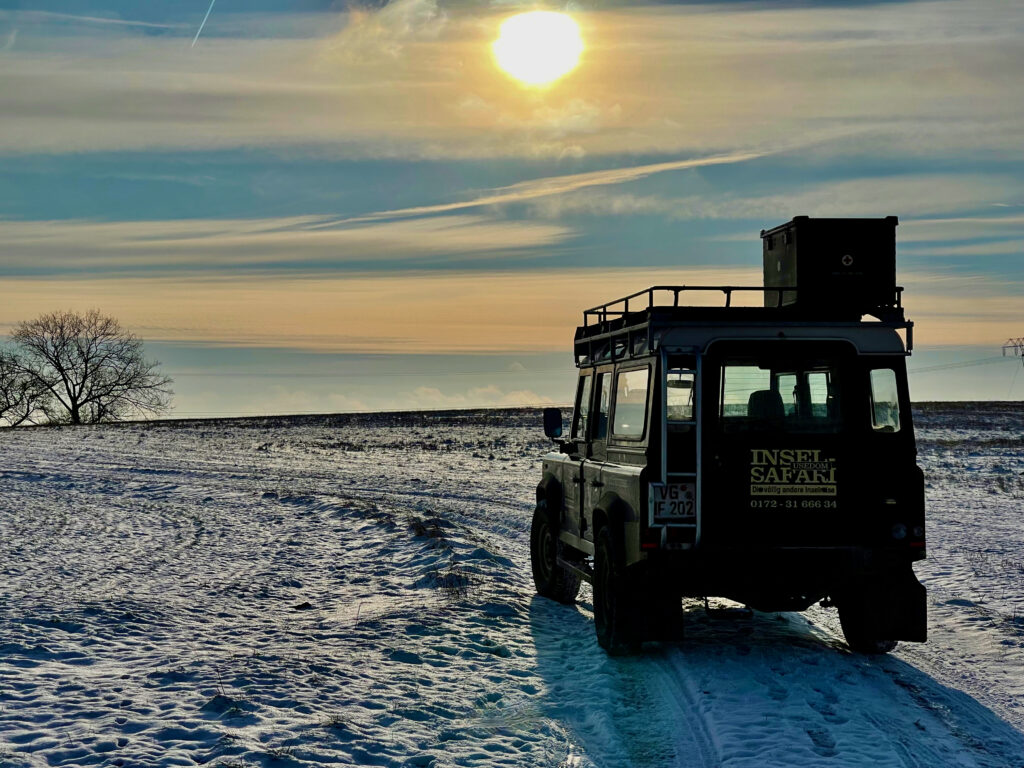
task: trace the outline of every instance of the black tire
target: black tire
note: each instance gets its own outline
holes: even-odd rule
[[[898,641],[879,637],[878,624],[872,602],[866,595],[854,593],[840,597],[837,601],[839,617],[844,636],[850,649],[859,653],[871,655],[885,654],[893,650],[897,645]]]
[[[626,573],[624,567],[615,555],[609,526],[603,526],[598,532],[595,542],[593,588],[595,629],[599,645],[610,655],[625,655],[635,653],[639,650],[640,640],[634,608],[636,603],[628,593]]]
[[[535,586],[538,594],[565,604],[573,604],[580,589],[581,580],[580,576],[558,565],[557,561],[558,543],[548,512],[546,503],[543,499],[538,504],[533,517],[530,542],[531,564]]]

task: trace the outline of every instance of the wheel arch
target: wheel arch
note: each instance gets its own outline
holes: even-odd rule
[[[620,563],[625,563],[628,548],[625,540],[627,524],[636,522],[638,518],[635,510],[617,494],[610,492],[604,494],[594,508],[593,515],[594,536],[595,541],[602,527],[609,527],[614,553]]]
[[[604,516],[606,523],[620,526],[629,522],[635,522],[639,519],[634,509],[615,492],[606,492],[595,506],[595,521],[599,513]]]
[[[557,525],[560,521],[564,503],[564,495],[562,483],[552,472],[545,472],[536,489],[536,499],[538,507],[543,500],[546,505],[549,514]]]

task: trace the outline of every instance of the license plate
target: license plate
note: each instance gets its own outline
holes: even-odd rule
[[[696,491],[694,483],[674,483],[670,484],[650,483],[649,508],[654,518],[675,518],[692,517],[696,515],[695,505]]]

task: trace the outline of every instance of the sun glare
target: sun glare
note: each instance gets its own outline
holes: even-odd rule
[[[579,28],[574,20],[566,14],[548,11],[531,11],[507,18],[501,25],[498,39],[491,44],[496,64],[506,73],[528,86],[539,87],[548,85],[572,71],[578,64],[584,47]]]

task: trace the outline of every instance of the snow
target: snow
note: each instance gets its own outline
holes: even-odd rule
[[[1024,766],[1024,525],[1024,410],[1013,404],[926,405],[917,412],[920,459],[928,482],[929,558],[916,569],[929,590],[930,640],[925,645],[903,644],[887,658],[863,657],[845,649],[833,609],[762,615],[714,599],[712,612],[694,600],[687,605],[687,638],[680,644],[649,644],[638,658],[607,658],[594,639],[589,589],[570,608],[534,596],[528,565],[528,530],[540,457],[548,448],[536,414],[520,411],[404,414],[7,430],[0,433],[0,766],[117,765],[636,766]]]

